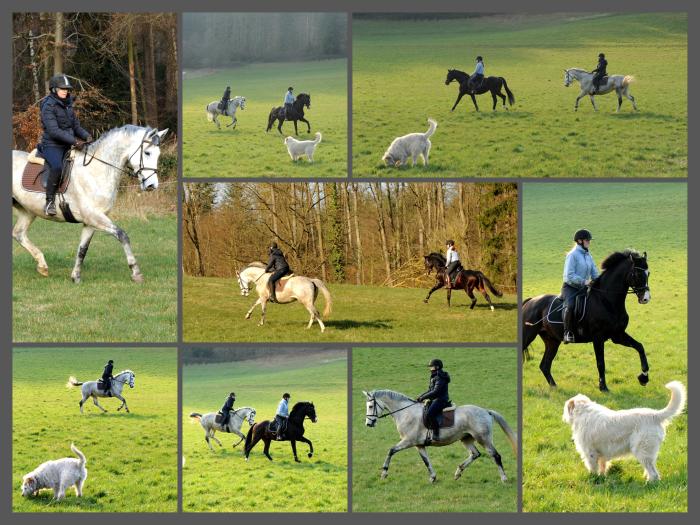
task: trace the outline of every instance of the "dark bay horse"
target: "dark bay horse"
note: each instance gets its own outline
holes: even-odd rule
[[[489,304],[492,311],[494,307],[486,290],[487,287],[494,294],[498,297],[503,296],[502,292],[496,289],[490,281],[481,271],[475,270],[462,269],[456,278],[453,287],[455,289],[463,289],[472,301],[469,309],[473,309],[477,301],[472,291],[476,289],[482,294]],[[428,276],[434,270],[436,273],[436,284],[428,293],[423,303],[427,303],[432,293],[445,285],[446,258],[440,253],[433,252],[428,255],[424,256],[424,263]],[[452,289],[447,289],[447,299],[448,307],[450,306]]]
[[[307,124],[307,133],[310,133],[311,130],[309,121],[304,118],[304,107],[309,110],[311,102],[310,94],[300,93],[296,98],[292,105],[292,110],[288,115],[285,107],[281,106],[273,108],[269,114],[266,132],[269,132],[273,125],[276,119],[278,122],[277,130],[282,134],[282,125],[284,121],[293,121],[295,130],[295,135],[298,135],[297,121],[301,121]]]
[[[644,386],[649,382],[648,372],[649,368],[643,345],[626,333],[629,317],[625,308],[625,302],[630,289],[637,297],[639,304],[646,304],[650,301],[649,274],[646,252],[642,255],[633,250],[626,250],[622,252],[614,252],[603,261],[601,266],[603,270],[600,276],[591,283],[586,300],[585,313],[577,323],[574,331],[576,343],[593,343],[599,376],[599,387],[601,391],[608,391],[605,378],[604,344],[609,338],[614,343],[633,348],[639,353],[642,372],[638,377],[639,383]],[[545,351],[540,364],[540,369],[551,387],[557,387],[551,373],[552,363],[563,340],[563,325],[561,321],[561,302],[556,295],[541,295],[536,297],[525,299],[522,307],[523,327],[523,352],[525,357],[529,357],[528,347],[539,334],[545,345]]]
[[[310,449],[308,455],[310,459],[313,455],[313,443],[303,436],[305,431],[303,423],[307,416],[313,423],[317,423],[317,418],[314,405],[310,402],[303,401],[295,404],[290,413],[282,441],[290,441],[295,461],[300,462],[297,456],[296,441],[300,441],[308,444]],[[276,440],[276,434],[269,430],[270,424],[270,420],[266,420],[255,424],[249,429],[246,439],[244,454],[247,461],[252,448],[262,439],[264,442],[264,453],[267,458],[272,461],[269,451],[271,441]]]
[[[490,76],[484,78],[478,90],[471,92],[468,87],[470,75],[462,71],[454,69],[448,69],[445,85],[449,85],[453,81],[457,81],[460,87],[458,96],[451,110],[453,112],[463,96],[469,93],[477,112],[479,109],[475,96],[489,92],[491,93],[493,101],[493,110],[496,110],[497,101],[496,96],[501,98],[504,109],[508,109],[506,105],[506,97],[501,92],[501,88],[505,89],[508,99],[509,104],[512,106],[515,102],[515,98],[513,94],[509,89],[505,78]]]

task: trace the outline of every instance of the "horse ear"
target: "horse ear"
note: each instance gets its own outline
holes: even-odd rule
[[[369,395],[366,391],[362,390],[362,393],[367,397],[369,397]]]
[[[157,134],[162,141],[164,137],[168,132],[170,128],[167,128],[161,131],[157,132]]]

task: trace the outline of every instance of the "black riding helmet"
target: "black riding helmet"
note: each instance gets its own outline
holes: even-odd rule
[[[601,58],[605,58],[605,57],[604,53],[599,53],[598,57]]]
[[[589,241],[593,239],[592,236],[591,232],[586,229],[580,229],[575,232],[573,240],[576,242],[580,240],[589,240]]]
[[[234,398],[236,397],[234,392],[230,392],[229,397],[234,397]]]
[[[449,239],[446,241],[446,245],[449,246],[453,246],[455,245],[455,241],[451,239]]]
[[[438,368],[438,369],[442,369],[443,367],[443,362],[439,359],[433,359],[429,362],[428,367],[432,367],[434,366]]]
[[[290,399],[291,397],[291,395],[290,394],[285,392],[282,397],[285,399]]]
[[[277,249],[278,249],[278,247],[277,243],[273,241],[273,242],[270,243],[270,251]]]
[[[113,364],[113,360],[110,359],[108,362],[108,364]]]
[[[482,56],[477,56],[476,59],[478,61],[483,61],[483,60]]]
[[[55,92],[57,88],[58,89],[63,89],[72,90],[74,89],[67,76],[63,74],[57,74],[52,77],[49,82],[49,87],[51,92]]]
[[[288,86],[288,91],[293,91],[294,88],[290,86],[289,88]]]

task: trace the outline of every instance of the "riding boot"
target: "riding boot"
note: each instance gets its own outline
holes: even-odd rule
[[[50,216],[56,216],[55,196],[59,183],[61,172],[57,170],[51,169],[48,174],[46,192],[46,196],[45,215]]]
[[[46,202],[44,211],[45,215],[50,216],[56,216],[57,213],[55,203],[55,195],[51,195],[47,194],[46,197]]]
[[[439,427],[440,426],[436,425],[433,427],[432,436],[432,441],[434,442],[438,442],[440,438],[439,437]]]
[[[564,334],[563,340],[564,344],[573,343],[575,342],[574,334],[572,329],[573,321],[573,308],[568,306],[564,308],[563,314]]]

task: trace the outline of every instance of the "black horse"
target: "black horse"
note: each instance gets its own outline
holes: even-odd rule
[[[642,372],[638,377],[639,383],[644,386],[649,382],[648,372],[649,368],[643,345],[626,333],[629,317],[625,308],[625,302],[630,288],[637,297],[640,304],[647,304],[651,298],[648,283],[649,273],[646,252],[642,255],[632,250],[611,253],[602,263],[602,274],[584,290],[586,303],[584,316],[579,319],[574,330],[576,343],[593,343],[599,376],[599,387],[601,391],[608,391],[605,378],[604,343],[609,339],[618,344],[635,349],[639,354]],[[529,358],[528,347],[538,334],[545,343],[545,351],[540,364],[540,368],[550,386],[555,388],[556,384],[551,374],[551,366],[563,338],[563,324],[561,320],[561,300],[556,295],[541,295],[536,297],[525,299],[522,311],[523,325],[523,352],[525,357]]]
[[[495,112],[497,101],[496,96],[501,98],[504,109],[508,109],[505,102],[506,98],[501,92],[501,88],[505,89],[509,103],[512,107],[515,101],[515,97],[508,87],[505,78],[489,76],[484,78],[479,88],[473,93],[469,88],[469,83],[470,75],[462,71],[454,69],[448,69],[445,85],[449,85],[453,81],[458,81],[460,86],[459,94],[451,110],[454,111],[457,105],[465,94],[469,94],[477,111],[479,111],[475,96],[489,92],[491,93],[493,100],[493,109]]]
[[[291,411],[287,422],[287,426],[283,434],[283,441],[290,441],[295,461],[300,462],[297,456],[296,441],[300,441],[308,444],[310,448],[308,455],[310,459],[313,455],[313,445],[311,441],[304,437],[305,430],[303,426],[304,419],[307,417],[315,424],[317,420],[314,404],[310,402],[303,401],[295,404]],[[271,441],[275,440],[277,436],[269,430],[270,421],[266,420],[255,424],[249,429],[246,439],[244,453],[247,461],[253,447],[262,439],[265,444],[264,449],[264,453],[267,458],[272,461],[269,451]]]
[[[300,93],[292,104],[292,112],[287,112],[285,108],[281,106],[272,109],[269,115],[266,132],[269,132],[272,127],[275,120],[278,120],[278,124],[277,128],[280,134],[282,134],[281,128],[284,121],[294,121],[295,135],[298,135],[297,121],[301,121],[307,123],[307,133],[310,133],[311,130],[309,121],[304,118],[304,107],[310,109],[311,100],[310,98],[310,94]]]
[[[497,290],[490,281],[481,271],[475,270],[461,269],[455,279],[453,289],[463,289],[472,301],[469,309],[474,309],[477,300],[472,291],[476,289],[481,293],[490,305],[491,310],[495,309],[486,290],[486,286],[494,294],[499,297],[503,295],[501,291]],[[424,263],[428,276],[434,270],[436,273],[436,284],[428,293],[423,303],[428,303],[429,298],[433,292],[445,286],[446,259],[441,253],[433,252],[428,255],[424,256]],[[447,289],[447,301],[448,307],[450,306],[452,289]]]

